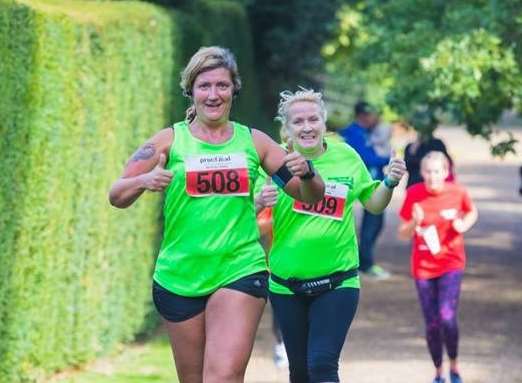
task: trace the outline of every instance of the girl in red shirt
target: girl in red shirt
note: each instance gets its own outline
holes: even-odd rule
[[[445,383],[442,373],[443,345],[445,345],[450,361],[450,383],[462,383],[457,364],[458,344],[458,329],[457,314],[462,276],[466,260],[464,248],[463,233],[469,230],[476,221],[478,214],[465,188],[457,184],[445,181],[449,172],[449,163],[447,157],[441,152],[432,151],[426,154],[421,161],[421,172],[424,182],[413,185],[407,189],[405,201],[400,211],[401,223],[399,229],[399,236],[404,239],[412,238],[412,255],[411,270],[416,286],[426,325],[426,340],[436,371],[433,383]]]

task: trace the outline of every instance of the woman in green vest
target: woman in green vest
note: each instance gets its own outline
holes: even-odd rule
[[[181,86],[185,95],[192,100],[186,119],[158,132],[139,149],[128,162],[121,177],[112,185],[109,198],[112,205],[121,208],[129,207],[144,191],[164,191],[164,235],[153,277],[153,299],[157,309],[165,320],[173,351],[179,380],[183,383],[242,382],[258,324],[267,296],[267,276],[265,256],[258,239],[253,198],[253,187],[260,166],[294,198],[311,203],[321,199],[324,193],[324,183],[301,154],[288,154],[266,134],[229,120],[233,98],[239,91],[241,84],[235,60],[229,50],[218,47],[203,47],[194,55],[182,73]]]
[[[390,161],[387,177],[382,181],[374,181],[357,152],[345,143],[325,138],[327,115],[321,94],[310,90],[302,89],[294,93],[286,91],[281,94],[278,117],[288,138],[289,148],[303,154],[321,174],[325,182],[325,194],[322,200],[314,204],[304,203],[275,190],[281,190],[258,179],[257,209],[272,207],[273,221],[273,242],[269,257],[270,278],[269,293],[274,313],[280,326],[289,362],[291,383],[339,382],[338,369],[339,356],[358,304],[360,282],[357,273],[359,260],[352,206],[358,199],[371,213],[378,214],[385,209],[391,198],[393,190],[405,172],[405,162],[397,158]]]

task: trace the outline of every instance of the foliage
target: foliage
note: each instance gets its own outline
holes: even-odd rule
[[[299,85],[318,88],[322,86],[322,78],[317,74],[323,71],[324,61],[320,54],[320,49],[327,39],[331,37],[334,30],[335,14],[341,0],[324,0],[319,3],[306,0],[292,0],[283,2],[276,0],[259,0],[251,2],[248,8],[254,38],[255,64],[260,73],[262,84],[263,100],[267,114],[274,117],[280,92],[286,89],[294,90]]]
[[[522,86],[519,69],[515,61],[512,49],[503,49],[500,39],[482,29],[478,29],[466,34],[447,38],[440,41],[435,48],[434,52],[429,57],[421,59],[421,66],[428,76],[432,86],[428,91],[428,98],[434,103],[446,102],[445,108],[450,111],[457,122],[464,123],[473,134],[483,134],[486,138],[490,136],[489,126],[496,121],[504,109],[511,106],[513,99],[517,96],[518,86]]]
[[[520,42],[516,40],[520,35],[520,14],[522,3],[514,1],[501,2],[480,0],[472,2],[461,0],[449,2],[421,0],[401,0],[390,2],[379,0],[348,1],[337,13],[338,24],[336,35],[323,49],[323,54],[327,59],[330,78],[349,77],[342,83],[332,84],[328,92],[334,96],[355,90],[356,98],[367,98],[387,108],[391,114],[408,120],[422,133],[429,135],[441,121],[448,118],[457,123],[464,124],[470,133],[490,138],[491,128],[504,110],[520,106],[522,84],[520,66],[522,62]],[[380,92],[374,93],[375,88],[380,88]]]
[[[158,228],[158,197],[148,196],[133,208],[124,212],[109,208],[106,195],[110,182],[118,176],[125,158],[159,126],[164,126],[170,115],[172,59],[172,27],[169,19],[155,8],[145,4],[68,2],[10,1],[2,1],[0,11],[1,85],[4,99],[0,111],[1,158],[0,167],[5,170],[0,182],[0,343],[0,381],[14,383],[35,380],[47,371],[81,363],[122,341],[131,339],[144,325],[145,314],[150,310],[149,280]]]
[[[253,45],[254,55],[250,57],[238,57],[239,67],[243,80],[248,80],[233,110],[240,120],[247,123],[253,122],[255,126],[276,136],[273,124],[269,123],[275,115],[280,92],[285,89],[296,89],[297,85],[319,88],[323,86],[323,78],[324,60],[320,53],[321,47],[333,34],[335,23],[335,12],[342,0],[323,0],[320,4],[307,0],[291,0],[287,1],[269,0],[145,0],[183,12],[185,17],[181,22],[190,25],[196,36],[193,40],[198,41],[202,38],[210,44],[220,44],[231,48],[235,54],[247,51],[238,47]],[[225,13],[217,11],[217,5],[236,10]],[[242,13],[245,6],[248,11],[248,20],[244,19]]]

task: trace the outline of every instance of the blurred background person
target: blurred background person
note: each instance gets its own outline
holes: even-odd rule
[[[421,171],[424,181],[413,185],[407,189],[405,200],[399,214],[401,219],[398,236],[403,239],[412,239],[411,256],[411,272],[414,279],[425,322],[427,344],[435,369],[435,377],[432,383],[443,383],[443,345],[446,349],[450,360],[450,383],[462,383],[458,366],[458,345],[459,339],[458,316],[458,308],[462,278],[466,263],[463,233],[467,232],[477,220],[477,211],[466,189],[458,184],[445,181],[449,173],[449,161],[443,152],[431,151],[421,161]]]
[[[386,132],[383,127],[379,127],[379,116],[377,110],[371,105],[365,101],[360,101],[355,104],[354,109],[355,121],[346,127],[340,130],[339,133],[350,146],[359,154],[373,179],[378,180],[384,180],[384,169],[390,160],[391,156],[391,148],[389,144],[390,132]],[[374,214],[365,209],[364,210],[359,233],[359,253],[360,261],[359,270],[366,274],[366,275],[375,279],[386,279],[390,277],[390,272],[375,263],[374,255],[375,245],[378,238],[382,231],[384,223],[384,213]]]
[[[447,150],[446,146],[442,140],[433,136],[433,131],[415,131],[406,121],[402,121],[401,124],[409,130],[416,133],[413,134],[414,140],[408,144],[406,146],[404,150],[404,158],[408,172],[407,187],[423,181],[420,169],[420,163],[422,159],[428,152],[435,151],[439,151],[443,153],[448,160],[449,165],[449,169],[446,181],[454,181],[455,177],[454,164],[452,159]]]

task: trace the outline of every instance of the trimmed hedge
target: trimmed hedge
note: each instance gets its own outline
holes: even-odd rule
[[[120,341],[129,340],[143,327],[146,313],[150,310],[150,274],[157,241],[160,196],[151,194],[126,211],[109,208],[107,193],[110,183],[118,177],[125,159],[149,136],[169,121],[171,112],[174,57],[172,41],[176,32],[170,18],[157,7],[143,3],[97,3],[70,1],[2,1],[0,5],[0,90],[3,98],[0,104],[1,167],[0,189],[0,382],[16,383],[37,380],[47,372],[86,361]]]
[[[70,0],[0,0],[0,151],[0,294],[0,383],[37,382],[50,372],[89,361],[97,355],[112,350],[118,342],[130,340],[151,323],[150,276],[159,239],[160,196],[149,192],[128,210],[110,208],[107,199],[108,187],[118,176],[126,159],[145,139],[170,122],[182,118],[186,104],[179,89],[179,74],[187,60],[200,46],[219,44],[231,48],[238,60],[244,87],[232,110],[239,121],[263,128],[264,119],[260,111],[248,20],[241,5],[225,1],[198,0],[174,12],[149,4],[137,2],[97,2]]]

